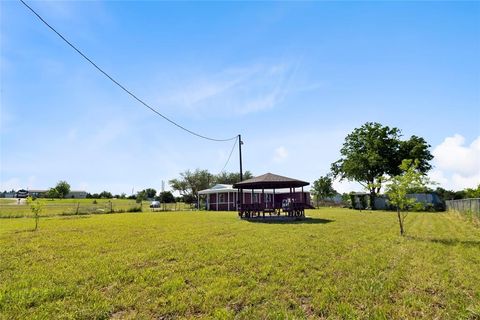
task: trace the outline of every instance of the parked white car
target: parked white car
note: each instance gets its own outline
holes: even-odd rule
[[[159,208],[160,206],[160,202],[158,201],[152,201],[150,205],[150,208]]]

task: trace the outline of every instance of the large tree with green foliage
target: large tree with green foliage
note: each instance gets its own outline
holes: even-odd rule
[[[169,191],[162,191],[164,192],[160,192],[159,197],[158,195],[157,200],[161,202],[162,203],[176,203],[174,195]]]
[[[152,199],[156,196],[157,192],[155,189],[151,188],[148,188],[144,190],[146,195],[148,199]]]
[[[332,179],[328,175],[326,176],[322,176],[318,179],[313,182],[313,185],[311,191],[314,196],[314,197],[316,201],[318,207],[320,202],[320,201],[324,201],[327,198],[332,197],[337,193],[334,189],[332,185]]]
[[[180,173],[180,177],[169,181],[171,188],[175,191],[179,192],[186,203],[195,203],[198,199],[198,191],[209,188],[216,184],[233,184],[240,181],[240,177],[239,173],[233,173],[223,172],[217,175],[213,175],[207,170],[196,169],[194,172],[188,170],[184,172]],[[250,171],[246,171],[243,175],[244,180],[254,177]]]
[[[413,207],[417,204],[416,198],[407,196],[409,190],[414,189],[418,190],[425,189],[430,180],[420,171],[418,165],[419,161],[413,161],[408,159],[403,161],[399,168],[401,172],[400,174],[390,178],[386,187],[386,194],[388,197],[389,203],[395,207],[397,211],[397,216],[400,229],[400,234],[403,236],[405,232],[404,223],[406,217],[408,213],[406,210]]]
[[[358,182],[364,187],[369,190],[372,209],[374,209],[374,199],[381,189],[386,176],[395,176],[402,172],[399,167],[404,159],[416,160],[417,164],[417,170],[424,175],[431,167],[429,162],[433,157],[429,150],[430,145],[421,137],[413,136],[409,139],[405,141],[400,140],[401,134],[400,129],[394,127],[384,126],[379,123],[368,122],[359,128],[354,129],[346,138],[344,143],[340,151],[342,158],[332,164],[331,169],[334,176],[340,178]]]
[[[58,182],[55,188],[60,198],[65,198],[70,191],[70,185],[65,181],[62,180]]]
[[[214,176],[206,170],[195,169],[197,170],[193,171],[188,170],[184,172],[180,173],[180,178],[170,180],[169,183],[173,190],[177,191],[186,199],[193,202],[198,200],[198,193],[200,190],[207,189],[214,183]]]
[[[463,191],[465,191],[466,198],[480,198],[480,184],[475,188],[467,188]]]
[[[44,195],[44,197],[52,199],[57,198],[61,197],[60,196],[59,193],[56,188],[50,188]]]

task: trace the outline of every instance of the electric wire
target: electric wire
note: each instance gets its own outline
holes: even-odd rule
[[[79,49],[68,40],[45,20],[32,8],[26,3],[22,0],[18,0],[27,8],[42,22],[72,48],[86,60],[94,67],[115,84],[132,97],[144,106],[149,109],[156,114],[177,127],[197,137],[212,141],[221,142],[230,141],[238,138],[238,136],[232,137],[233,138],[221,139],[211,138],[188,129],[169,118],[158,111],[145,102],[124,86],[107,73],[88,57]]]
[[[234,150],[236,145],[238,141],[238,135],[236,140],[235,138],[235,141],[229,155],[227,160],[225,164],[220,172],[220,173],[224,172],[225,169],[229,162]]]

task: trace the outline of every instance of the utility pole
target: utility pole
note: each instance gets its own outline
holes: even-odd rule
[[[241,135],[239,133],[238,137],[239,147],[239,154],[240,174],[240,182],[243,181],[243,177],[242,160],[242,152],[241,147],[243,143],[241,139]],[[242,202],[243,196],[243,189],[238,189],[237,198],[237,210],[241,210],[239,209],[243,207],[243,200]]]
[[[238,137],[239,141],[239,156],[240,172],[240,181],[243,181],[243,177],[242,162],[242,151],[241,147],[243,143],[242,139],[241,141],[241,136],[239,133]]]

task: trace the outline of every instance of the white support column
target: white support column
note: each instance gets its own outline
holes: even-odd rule
[[[227,195],[227,204],[228,202],[227,207],[228,207],[228,211],[230,211],[230,192],[228,192]]]
[[[216,211],[218,211],[219,197],[218,193],[216,193]]]

